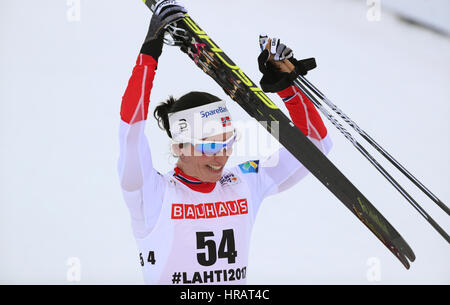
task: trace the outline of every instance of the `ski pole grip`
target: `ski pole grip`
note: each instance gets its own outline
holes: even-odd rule
[[[275,65],[281,72],[285,72],[289,73],[295,70],[295,66],[288,60],[286,59],[282,61],[276,61],[273,54],[270,54],[270,49],[271,39],[269,39],[266,45],[266,49],[269,50],[270,58],[269,56],[269,61]]]

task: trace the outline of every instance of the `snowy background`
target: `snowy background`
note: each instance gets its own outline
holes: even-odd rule
[[[140,1],[99,0],[37,1],[1,0],[0,8],[0,283],[79,284],[143,284],[136,246],[132,236],[127,209],[122,199],[116,171],[118,152],[118,128],[120,101],[152,15]],[[297,58],[316,56],[319,67],[308,75],[310,80],[446,203],[450,204],[449,172],[450,128],[450,36],[400,21],[388,8],[391,1],[321,0],[248,1],[184,0],[193,18],[255,82],[261,78],[256,64],[258,35],[262,32],[278,36],[294,50]],[[248,271],[248,284],[450,284],[450,246],[330,124],[326,123],[335,145],[329,157],[402,234],[416,253],[417,259],[409,271],[330,193],[311,175],[289,191],[268,199],[263,204],[254,227]],[[165,47],[154,85],[151,108],[171,94],[178,96],[192,90],[208,91],[223,97],[223,91],[176,48]],[[169,158],[168,140],[152,119],[147,126],[154,162],[162,172],[172,169],[175,160]],[[395,176],[444,229],[450,231],[450,218],[402,176],[394,172]],[[449,2],[435,1],[443,7],[437,10],[450,21]],[[246,114],[230,102],[234,119],[247,119]],[[407,1],[410,8],[424,1]],[[70,276],[75,268],[80,278]],[[239,161],[237,157],[230,160],[230,165]],[[277,97],[272,98],[284,109]]]

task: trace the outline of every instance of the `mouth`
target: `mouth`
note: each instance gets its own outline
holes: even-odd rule
[[[223,167],[222,165],[217,165],[207,164],[206,167],[211,171],[215,173],[220,173],[222,171]]]

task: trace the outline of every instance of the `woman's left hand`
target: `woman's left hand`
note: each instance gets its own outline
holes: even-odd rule
[[[265,35],[260,35],[259,39],[259,43],[262,51],[258,57],[258,66],[263,76],[260,82],[262,89],[266,92],[279,92],[292,85],[294,80],[300,75],[305,76],[308,71],[313,69],[317,66],[314,58],[303,59],[299,61],[294,58],[292,50],[284,44],[277,38],[269,38]]]

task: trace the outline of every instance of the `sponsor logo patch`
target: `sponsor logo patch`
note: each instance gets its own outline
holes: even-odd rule
[[[219,114],[224,112],[228,112],[227,108],[225,107],[219,106],[218,108],[210,111],[200,111],[200,114],[202,118],[208,118],[209,116]]]
[[[257,173],[258,171],[259,164],[259,160],[255,160],[251,161],[248,161],[239,165],[239,167],[244,174],[251,173]]]
[[[191,204],[172,203],[172,208],[171,219],[196,219],[215,218],[227,216],[241,215],[248,214],[248,209],[247,198],[235,200],[222,202],[209,203]]]
[[[225,116],[227,117],[223,117],[221,118],[222,126],[224,127],[229,126],[231,125],[231,121],[229,116]]]
[[[220,178],[219,182],[221,186],[225,186],[232,185],[236,184],[240,182],[238,177],[237,177],[232,173],[226,173]]]

